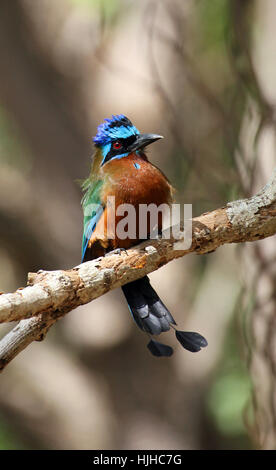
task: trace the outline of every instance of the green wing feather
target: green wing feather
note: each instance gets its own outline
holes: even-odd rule
[[[82,200],[82,204],[84,216],[84,227],[82,243],[82,261],[83,261],[87,247],[89,241],[96,227],[97,223],[101,216],[103,212],[105,207],[101,200],[101,189],[104,181],[100,180],[91,182],[91,180],[87,179],[82,183],[82,188],[85,192]]]

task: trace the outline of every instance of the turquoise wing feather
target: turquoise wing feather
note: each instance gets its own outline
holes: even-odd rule
[[[103,182],[101,181],[97,181],[92,184],[90,180],[86,180],[82,187],[86,191],[84,196],[82,200],[82,204],[84,216],[84,227],[82,243],[82,262],[83,262],[89,241],[103,212],[105,207],[101,200],[100,194]]]

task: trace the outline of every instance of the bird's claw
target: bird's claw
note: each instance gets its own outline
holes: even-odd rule
[[[121,255],[122,252],[126,253],[127,257],[128,255],[128,253],[126,249],[124,248],[119,248],[115,249],[105,254],[105,256],[110,256],[118,254]]]

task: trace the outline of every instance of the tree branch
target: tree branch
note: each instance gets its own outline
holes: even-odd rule
[[[70,270],[46,271],[40,271],[36,273],[29,273],[27,287],[18,289],[15,293],[0,295],[0,322],[22,321],[0,341],[0,371],[4,368],[16,355],[33,341],[43,339],[49,328],[60,318],[77,307],[93,300],[111,290],[142,277],[159,268],[172,260],[193,252],[199,254],[204,254],[215,250],[220,246],[227,243],[240,243],[258,240],[274,235],[276,231],[276,168],[269,183],[256,195],[250,198],[231,202],[226,206],[192,219],[192,242],[189,249],[183,250],[185,232],[180,231],[176,234],[172,235],[172,228],[168,229],[170,237],[146,241],[122,254],[111,254],[82,264]]]

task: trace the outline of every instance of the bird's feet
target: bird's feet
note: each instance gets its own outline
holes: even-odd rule
[[[106,253],[105,256],[111,256],[115,254],[116,256],[117,254],[121,255],[123,251],[128,257],[128,255],[127,250],[124,248],[117,248],[113,250]]]

